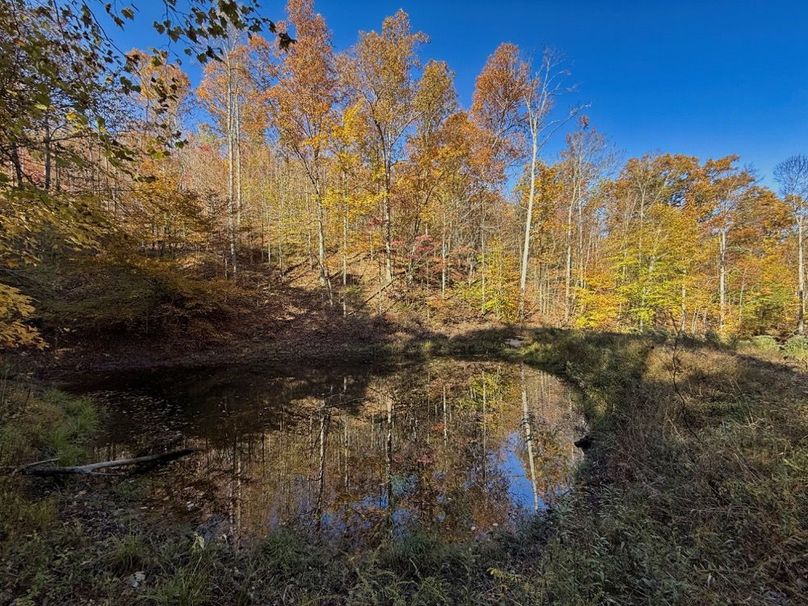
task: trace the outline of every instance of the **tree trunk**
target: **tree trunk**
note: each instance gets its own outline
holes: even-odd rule
[[[530,243],[532,224],[535,193],[536,169],[538,150],[538,146],[537,117],[531,115],[530,121],[531,137],[531,144],[530,187],[526,214],[520,278],[520,283],[519,304],[518,308],[520,321],[524,322],[525,316],[525,306],[528,266],[529,261]]]
[[[126,459],[121,459],[75,466],[59,467],[42,467],[42,465],[55,461],[55,459],[41,461],[23,466],[15,472],[19,473],[44,476],[77,474],[82,475],[104,475],[98,470],[162,463],[177,459],[198,451],[194,448],[186,448],[165,453]]]
[[[571,316],[571,291],[572,269],[572,219],[574,204],[574,196],[568,208],[566,240],[566,256],[565,279],[565,312],[564,319],[566,325],[569,321]]]
[[[44,188],[46,191],[50,189],[51,183],[52,158],[51,149],[51,133],[49,120],[47,114],[45,117],[45,134],[44,145],[45,149],[44,160]]]
[[[723,335],[725,327],[726,311],[726,238],[726,228],[722,228],[719,235],[719,333]]]
[[[391,151],[389,150],[384,136],[380,127],[376,125],[382,141],[382,152],[384,167],[384,177],[382,207],[382,237],[384,245],[384,273],[382,282],[382,286],[386,288],[392,283],[393,269],[393,263],[391,209],[390,202],[392,171],[390,156]]]
[[[240,230],[242,217],[242,190],[241,167],[241,151],[240,112],[240,103],[237,83],[235,81],[233,99],[234,103],[233,107],[234,121],[234,152],[235,168],[234,166],[236,226]]]
[[[534,506],[534,511],[538,511],[539,507],[539,503],[535,465],[533,447],[533,442],[528,404],[527,392],[524,366],[521,367],[521,388],[523,416],[522,422],[525,435],[529,465],[530,478],[532,490]]]
[[[348,234],[349,222],[347,201],[343,197],[343,225],[342,260],[342,296],[343,316],[347,318],[347,286],[348,282],[347,278],[348,258]]]
[[[481,316],[485,316],[486,310],[486,255],[484,231],[483,231],[481,222],[481,234],[480,232],[481,246],[480,273],[481,277],[481,308],[480,310]]]
[[[804,240],[803,236],[804,216],[798,217],[798,299],[799,299],[797,332],[801,335],[805,333],[805,311],[806,307],[805,284],[804,249]]]
[[[21,188],[23,184],[23,174],[22,165],[20,157],[18,148],[16,144],[12,144],[11,151],[10,153],[15,175],[15,187]]]
[[[316,213],[318,236],[318,261],[320,272],[320,284],[326,288],[329,304],[332,308],[334,304],[329,272],[327,265],[325,241],[325,211],[320,192],[319,183],[316,190]]]
[[[226,60],[227,64],[227,132],[228,174],[228,197],[227,222],[231,273],[234,278],[237,272],[236,247],[236,227],[235,223],[236,205],[235,144],[234,136],[235,129],[234,91],[232,59],[228,53]]]
[[[447,284],[447,246],[448,248],[447,239],[447,232],[446,211],[444,210],[442,217],[442,230],[441,253],[441,260],[442,264],[441,271],[441,294],[444,298]]]

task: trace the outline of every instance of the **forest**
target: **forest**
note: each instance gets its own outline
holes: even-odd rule
[[[568,59],[550,48],[537,55],[503,41],[479,68],[469,105],[461,102],[451,64],[429,57],[429,40],[400,9],[341,49],[313,0],[288,0],[286,6],[254,0],[161,0],[153,24],[135,6],[91,0],[0,0],[0,502],[0,603],[210,604],[241,603],[799,604],[808,572],[808,442],[805,231],[808,214],[808,155],[785,152],[771,175],[761,175],[738,154],[711,158],[664,152],[628,158],[572,96],[577,81]],[[59,469],[158,453],[181,458],[146,470],[82,471],[65,479]],[[161,41],[155,48],[123,48],[117,33],[147,31]],[[189,483],[174,504],[176,473]],[[512,522],[522,508],[535,514]]]

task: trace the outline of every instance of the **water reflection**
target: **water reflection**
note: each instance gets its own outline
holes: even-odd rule
[[[98,458],[134,455],[165,447],[197,446],[202,452],[162,470],[149,496],[153,510],[186,518],[212,534],[224,533],[237,540],[262,535],[278,525],[306,525],[332,536],[371,540],[408,531],[415,524],[435,527],[448,539],[483,535],[549,505],[568,484],[572,467],[581,454],[572,444],[582,431],[574,395],[565,384],[548,374],[518,365],[444,360],[382,372],[365,369],[228,369],[156,373],[101,378],[81,390],[102,391],[110,409],[105,430],[96,452]]]

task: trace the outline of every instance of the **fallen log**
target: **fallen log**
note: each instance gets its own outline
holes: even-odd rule
[[[58,458],[51,458],[26,464],[19,467],[15,468],[11,471],[11,476],[19,473],[23,473],[30,468],[36,467],[44,465],[48,463],[52,463],[58,461]]]
[[[53,467],[43,467],[44,463],[49,463],[54,460],[41,461],[23,466],[17,469],[16,473],[44,476],[77,474],[82,475],[113,475],[98,471],[122,467],[139,466],[164,463],[184,457],[197,451],[197,448],[186,448],[165,453],[125,459],[121,459],[75,466]]]

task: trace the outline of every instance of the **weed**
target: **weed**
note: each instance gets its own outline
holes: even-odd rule
[[[803,363],[808,362],[808,337],[801,335],[795,335],[787,340],[784,346],[784,350],[787,356],[790,358]]]
[[[119,537],[113,537],[111,543],[107,557],[107,565],[114,574],[123,575],[130,574],[136,571],[148,567],[149,557],[148,548],[142,536],[134,533],[130,533]]]

